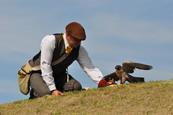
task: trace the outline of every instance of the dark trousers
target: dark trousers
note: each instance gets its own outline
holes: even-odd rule
[[[41,97],[45,95],[51,94],[51,92],[48,87],[44,80],[43,79],[40,73],[35,73],[37,72],[33,73],[32,72],[30,79],[31,90],[30,93],[30,99],[36,98],[37,97]],[[56,89],[62,92],[67,91],[81,90],[82,88],[81,84],[70,75],[68,75],[68,78],[66,73],[61,73],[63,74],[55,75],[54,76],[54,80],[56,87]]]

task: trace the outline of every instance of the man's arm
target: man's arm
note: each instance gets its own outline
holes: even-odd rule
[[[103,77],[103,75],[99,69],[94,66],[90,58],[91,57],[89,57],[87,52],[83,46],[80,46],[78,59],[77,60],[78,62],[81,67],[85,72],[94,82],[99,83],[99,82]]]
[[[53,56],[53,52],[55,48],[55,36],[53,35],[48,35],[44,37],[41,42],[41,59],[40,63],[42,74],[43,79],[47,85],[49,89],[52,93],[52,95],[62,95],[62,93],[57,90],[56,89],[55,82],[54,84],[54,79],[52,73],[53,75],[52,67],[51,65]]]

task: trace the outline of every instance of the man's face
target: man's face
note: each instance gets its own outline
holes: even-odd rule
[[[82,40],[78,40],[78,39],[73,37],[69,35],[67,36],[67,40],[70,46],[74,48],[80,45],[81,41]]]

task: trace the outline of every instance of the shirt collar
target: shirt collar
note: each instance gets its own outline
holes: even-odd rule
[[[69,44],[66,38],[66,33],[64,33],[63,36],[64,43],[65,47],[65,50],[69,45]]]

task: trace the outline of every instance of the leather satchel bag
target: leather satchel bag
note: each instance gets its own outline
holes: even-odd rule
[[[27,63],[23,65],[18,72],[18,81],[20,92],[24,94],[25,95],[27,95],[29,93],[30,89],[29,81],[32,69],[32,68],[29,63]]]

